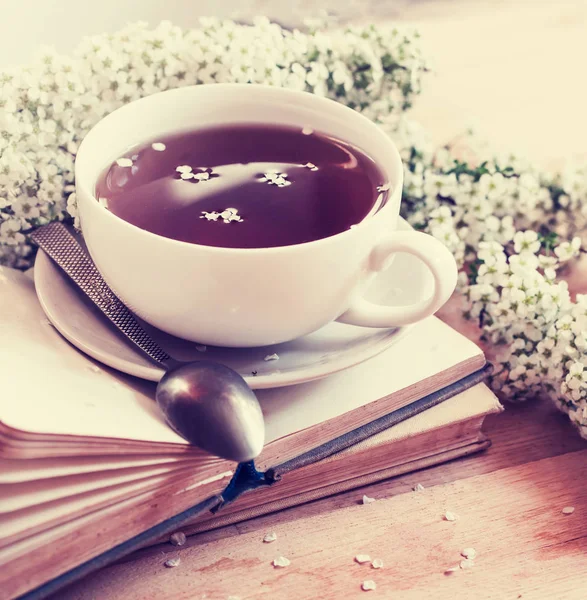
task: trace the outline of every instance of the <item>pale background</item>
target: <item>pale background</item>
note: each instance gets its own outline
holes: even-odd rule
[[[119,0],[0,0],[0,66],[28,61],[40,44],[52,44],[62,51],[70,51],[83,35],[115,30],[130,21],[144,20],[153,25],[165,18],[185,27],[195,26],[199,15],[211,15],[246,19],[256,14],[265,14],[287,25],[298,25],[314,4],[335,11],[344,19],[389,19],[418,26],[423,35],[423,44],[438,74],[428,76],[424,93],[413,112],[430,130],[436,140],[444,141],[459,133],[464,126],[472,124],[500,150],[514,150],[546,164],[558,166],[573,156],[586,155],[587,119],[585,115],[587,84],[587,0],[322,0],[314,3],[308,0]]]

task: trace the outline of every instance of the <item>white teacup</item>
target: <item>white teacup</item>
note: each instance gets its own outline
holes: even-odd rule
[[[236,347],[252,347],[288,341],[309,333],[336,319],[346,323],[371,327],[394,327],[414,323],[434,313],[449,298],[456,284],[457,270],[453,257],[443,244],[424,233],[396,231],[402,190],[402,162],[393,142],[373,123],[355,111],[333,101],[302,92],[252,84],[213,84],[187,87],[159,93],[128,104],[103,119],[90,131],[79,148],[75,167],[77,196],[82,229],[90,254],[107,283],[130,309],[153,326],[179,337],[205,344]],[[311,128],[349,142],[373,158],[392,186],[385,206],[353,228],[330,237],[298,245],[253,249],[237,249],[205,246],[173,240],[145,231],[121,219],[96,202],[95,185],[101,172],[132,145],[166,134],[217,124],[268,123]],[[425,263],[434,277],[433,295],[409,306],[391,307],[370,303],[361,296],[375,274],[387,266],[395,252],[412,253]]]

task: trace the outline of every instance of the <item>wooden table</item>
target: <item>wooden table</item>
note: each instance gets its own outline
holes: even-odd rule
[[[296,599],[333,598],[362,598],[361,584],[366,578],[376,581],[378,590],[368,593],[375,597],[406,600],[443,599],[519,599],[586,599],[587,588],[587,442],[581,440],[563,415],[545,402],[508,407],[505,413],[489,418],[486,429],[494,444],[487,452],[278,513],[189,538],[187,545],[178,550],[168,544],[149,549],[83,580],[55,597],[61,600],[167,600],[226,599],[231,595],[244,598]],[[446,576],[444,570],[460,563],[460,550],[471,546],[478,552],[474,567]],[[384,566],[380,571],[354,562],[354,556],[363,553],[383,560]],[[292,561],[286,569],[274,569],[270,562],[281,554]],[[175,569],[163,568],[165,559],[180,556],[181,564]],[[277,532],[277,542],[264,545],[262,538],[267,531]],[[459,515],[456,522],[443,521],[442,516],[447,509]],[[372,505],[358,504],[364,493],[377,499]],[[574,514],[566,516],[560,511],[566,506],[575,506]],[[426,488],[420,493],[411,490],[418,482]]]
[[[509,408],[502,414],[488,418],[486,430],[494,444],[485,454],[471,457],[191,538],[181,550],[167,545],[149,549],[85,579],[57,596],[60,600],[225,599],[231,595],[244,598],[294,599],[375,597],[406,600],[441,599],[587,599],[587,444],[552,405],[538,401]],[[437,68],[415,112],[439,142],[458,132],[470,117],[478,117],[481,131],[500,148],[519,148],[545,165],[560,164],[565,157],[584,152],[587,129],[584,111],[586,77],[582,63],[587,51],[586,2],[458,2],[403,4],[397,19],[417,23],[424,36],[424,43]],[[460,550],[472,546],[478,553],[474,567],[447,575],[444,570],[460,563]],[[383,560],[385,567],[377,571],[353,561],[360,552]],[[280,554],[292,560],[286,569],[274,569],[270,562]],[[373,2],[378,18],[389,16],[391,3]],[[165,569],[162,562],[178,555],[182,562],[176,569]],[[376,581],[377,591],[361,592],[361,583],[368,578]],[[277,533],[277,542],[263,545],[262,536],[271,529]],[[372,505],[359,505],[363,492],[377,499]],[[441,519],[447,509],[459,515],[454,523]],[[568,505],[576,509],[570,516],[560,512]],[[426,487],[423,492],[410,491],[418,482]]]

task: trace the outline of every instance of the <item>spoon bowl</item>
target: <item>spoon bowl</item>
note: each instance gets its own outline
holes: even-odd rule
[[[263,415],[257,398],[240,374],[221,364],[208,361],[199,361],[183,364],[167,371],[157,386],[156,400],[170,426],[182,437],[192,444],[204,449],[213,454],[224,457],[236,457],[240,461],[248,461],[259,455],[264,445],[264,424]]]

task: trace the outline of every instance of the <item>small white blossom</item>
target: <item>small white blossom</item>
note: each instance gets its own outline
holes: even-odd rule
[[[223,221],[224,223],[237,222],[243,222],[243,218],[238,214],[238,210],[233,208],[226,208],[219,216]]]
[[[264,543],[271,543],[277,540],[277,536],[275,532],[269,532],[264,535],[263,540]]]
[[[581,241],[579,237],[575,237],[571,242],[564,242],[559,245],[555,247],[554,251],[556,255],[561,262],[565,262],[577,257],[579,254],[581,246]]]
[[[496,202],[500,200],[505,195],[510,192],[509,184],[510,182],[505,178],[503,174],[499,172],[495,172],[495,173],[483,175],[480,179],[479,184],[480,191],[485,194],[491,201]]]
[[[201,217],[200,215],[200,219],[205,219],[209,221],[216,221],[221,217],[221,213],[214,211],[211,212],[203,211]]]
[[[262,182],[266,182],[270,185],[275,185],[278,187],[285,187],[291,185],[291,182],[287,180],[288,175],[284,173],[280,173],[276,171],[271,171],[263,174],[259,181]]]
[[[461,557],[462,555],[465,559],[469,559],[472,560],[476,558],[477,554],[476,550],[473,548],[469,547],[464,549],[461,552]]]
[[[273,566],[276,568],[284,568],[290,565],[291,561],[288,559],[284,557],[281,556],[273,560]]]
[[[536,270],[539,265],[538,257],[533,253],[529,251],[523,251],[522,253],[513,255],[509,258],[509,264],[512,271],[517,274],[524,275]]]
[[[427,195],[433,197],[439,196],[444,197],[451,197],[457,189],[458,183],[455,175],[453,174],[448,175],[440,174],[430,174],[425,177],[424,190]]]
[[[500,243],[492,241],[490,242],[485,242],[483,241],[479,243],[479,250],[477,254],[478,258],[483,261],[487,263],[491,258],[495,261],[501,261],[505,262],[506,258],[503,246]]]
[[[538,234],[534,231],[520,231],[515,234],[513,239],[515,252],[519,254],[523,252],[528,252],[536,254],[540,248],[541,245],[538,239]]]
[[[179,557],[175,558],[169,559],[164,562],[164,566],[167,568],[174,568],[178,566],[179,566],[181,561]]]

